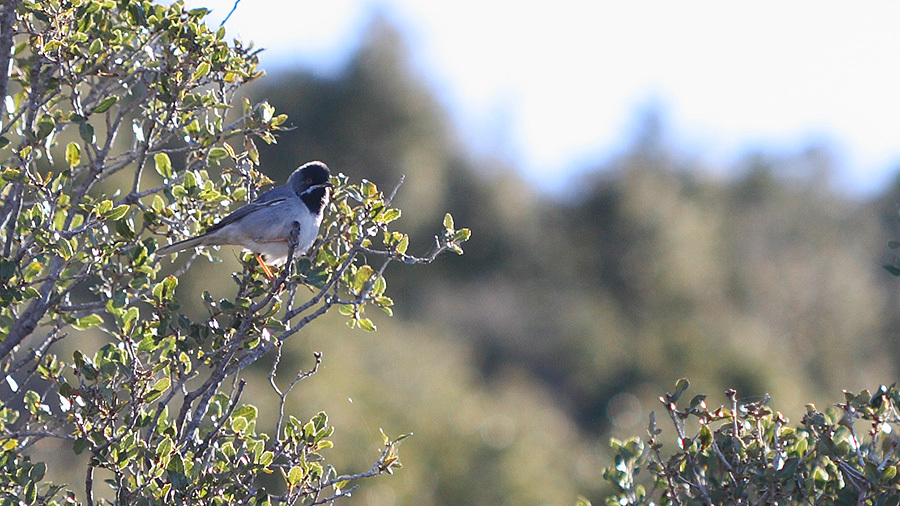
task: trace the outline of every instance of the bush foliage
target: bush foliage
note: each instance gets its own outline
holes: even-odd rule
[[[287,392],[315,371],[323,357],[315,355],[315,365],[285,381],[277,373],[282,344],[335,306],[353,328],[376,330],[364,309],[373,306],[392,313],[384,273],[389,263],[428,263],[445,250],[458,252],[470,233],[447,215],[431,252],[421,258],[407,253],[408,235],[389,229],[401,213],[371,181],[354,184],[339,174],[320,240],[309,255],[270,279],[245,255],[230,297],[218,298],[205,291],[200,301],[181,302],[176,296],[179,278],[201,254],[214,260],[210,250],[181,255],[173,268],[153,255],[160,244],[204,230],[230,208],[251,199],[267,179],[259,170],[258,139],[270,144],[286,120],[267,103],[242,99],[235,108],[237,88],[260,76],[254,47],[224,40],[224,29],[212,30],[203,22],[207,10],[135,0],[11,0],[0,5],[0,69],[0,90],[5,101],[0,117],[0,171],[5,184],[0,197],[0,363],[5,379],[0,404],[0,504],[94,503],[104,498],[116,504],[320,504],[348,494],[356,480],[390,471],[397,466],[396,439],[384,436],[381,454],[368,470],[341,475],[322,458],[333,430],[324,412],[300,421],[286,407]],[[89,455],[79,491],[51,482],[52,463],[32,462],[30,450],[43,439],[58,440],[77,454]],[[280,408],[268,418],[242,399],[244,369],[268,354],[276,356],[268,376]],[[101,336],[103,344],[93,350],[78,336]],[[276,427],[272,435],[256,430],[261,423]],[[56,353],[69,344],[71,356]],[[94,479],[99,468],[109,480]]]
[[[672,504],[676,505],[751,504],[894,505],[900,503],[900,456],[897,451],[900,443],[896,435],[900,422],[896,408],[900,399],[900,390],[881,386],[874,395],[867,391],[856,394],[844,391],[844,400],[822,411],[809,404],[799,425],[791,425],[784,415],[770,407],[768,397],[750,402],[740,400],[736,391],[727,390],[728,405],[713,410],[707,407],[705,395],[696,395],[686,403],[681,400],[688,387],[687,380],[679,380],[674,392],[660,398],[674,430],[673,436],[667,436],[652,414],[646,441],[636,437],[623,441],[612,439],[611,444],[615,454],[615,465],[606,469],[603,476],[616,490],[605,502],[610,505]],[[649,476],[639,476],[642,470],[648,471]]]

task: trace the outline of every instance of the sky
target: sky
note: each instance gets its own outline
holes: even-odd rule
[[[476,154],[509,162],[533,181],[547,181],[547,173],[566,175],[594,166],[622,151],[632,137],[642,110],[659,109],[671,144],[711,166],[728,165],[750,151],[795,153],[812,144],[828,144],[838,165],[837,184],[856,192],[872,192],[891,180],[900,162],[900,2],[879,0],[858,3],[832,0],[728,2],[717,0],[557,0],[551,3],[490,0],[319,0],[240,0],[225,25],[229,34],[263,47],[261,67],[270,71],[297,65],[325,74],[338,70],[361,41],[363,30],[377,13],[394,23],[406,39],[413,66],[449,111],[463,140]],[[235,4],[235,0],[186,0],[188,7],[211,7],[210,23],[218,26]]]

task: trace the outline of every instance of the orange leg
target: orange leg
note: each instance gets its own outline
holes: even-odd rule
[[[262,268],[264,272],[267,276],[269,280],[270,280],[274,279],[274,275],[272,273],[270,269],[263,260],[260,255],[255,253],[254,255]]]

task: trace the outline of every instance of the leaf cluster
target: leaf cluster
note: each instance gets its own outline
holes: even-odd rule
[[[688,387],[688,380],[679,380],[674,392],[660,397],[675,433],[673,445],[664,444],[663,433],[652,414],[646,441],[636,437],[625,441],[611,440],[616,464],[604,470],[604,478],[616,491],[605,500],[607,504],[630,505],[653,504],[776,504],[887,505],[900,503],[900,486],[897,430],[900,426],[897,408],[900,392],[894,387],[881,386],[874,395],[866,390],[858,394],[844,391],[844,400],[822,411],[809,404],[799,426],[792,426],[782,414],[772,409],[768,397],[750,402],[742,402],[734,390],[727,391],[728,405],[713,410],[707,407],[705,395],[696,395],[684,404],[680,402]],[[644,469],[650,475],[642,480],[639,475]]]

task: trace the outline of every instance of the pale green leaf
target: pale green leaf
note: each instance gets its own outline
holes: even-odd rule
[[[162,176],[167,179],[171,178],[173,174],[172,169],[171,161],[167,153],[158,153],[154,155],[155,168],[157,172]]]

